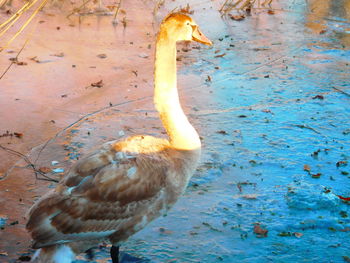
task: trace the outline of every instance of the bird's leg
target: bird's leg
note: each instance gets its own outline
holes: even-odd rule
[[[119,246],[115,247],[117,246],[112,245],[111,250],[110,248],[110,252],[112,260],[113,263],[119,263]]]

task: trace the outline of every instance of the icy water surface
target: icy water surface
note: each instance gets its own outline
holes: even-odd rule
[[[349,81],[350,65],[350,8],[346,9],[346,1],[327,1],[316,8],[311,0],[308,7],[304,1],[290,1],[279,7],[291,11],[278,11],[270,15],[262,11],[239,22],[220,18],[219,13],[209,10],[211,2],[193,4],[196,18],[202,29],[214,42],[213,48],[194,49],[189,52],[180,51],[181,60],[180,77],[181,95],[186,98],[186,111],[203,139],[203,155],[201,164],[193,177],[185,195],[166,216],[153,222],[146,228],[131,238],[121,249],[129,254],[141,258],[142,262],[349,262],[350,258],[350,205],[339,197],[350,197],[349,179],[350,135],[349,117],[350,87]],[[147,97],[137,101],[134,112],[125,112],[122,105],[116,105],[82,120],[49,142],[38,161],[44,165],[52,167],[51,161],[58,160],[54,167],[67,169],[73,161],[88,149],[110,139],[140,133],[160,134],[162,129],[150,102],[153,98]],[[108,262],[108,248],[104,247],[98,251],[96,262]],[[194,75],[202,77],[202,83],[191,85],[185,79]],[[136,124],[132,127],[123,126],[123,117]],[[203,24],[204,17],[213,23]],[[145,117],[148,124],[139,125]],[[75,262],[87,262],[82,257]],[[39,147],[31,155],[37,155]],[[126,259],[122,262],[138,262]]]

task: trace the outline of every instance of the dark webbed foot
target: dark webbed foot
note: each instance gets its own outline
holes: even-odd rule
[[[95,255],[94,253],[94,249],[92,248],[91,248],[86,251],[85,252],[87,256],[87,257],[89,260],[93,260]]]
[[[119,263],[119,246],[117,247],[112,245],[112,248],[111,246],[110,252],[112,260],[113,263]]]

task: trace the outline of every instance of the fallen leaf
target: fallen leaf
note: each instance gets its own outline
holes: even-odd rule
[[[27,262],[31,261],[31,257],[27,255],[23,255],[18,258],[20,261],[24,261]]]
[[[190,6],[188,3],[187,6],[185,8],[181,8],[180,11],[182,13],[189,14],[193,14],[194,12],[194,10],[190,10]]]
[[[277,235],[283,237],[288,237],[292,235],[291,232],[287,232],[283,231],[284,232],[281,232]]]
[[[14,132],[14,135],[18,138],[22,138],[23,137],[23,133]]]
[[[303,168],[304,170],[305,171],[310,172],[311,171],[311,167],[309,165],[305,164]]]
[[[26,65],[27,65],[27,62],[19,61],[17,61],[16,64],[21,66]]]
[[[93,83],[91,83],[91,86],[94,87],[100,88],[104,86],[103,80],[100,80],[100,81]]]
[[[259,225],[258,223],[254,225],[254,233],[259,237],[267,237],[268,231],[267,229],[264,229],[260,227],[260,223]]]
[[[60,57],[64,57],[64,53],[62,52],[58,53],[49,55],[51,56]]]
[[[347,161],[339,161],[336,163],[336,167],[342,167],[347,166]]]
[[[323,100],[324,98],[324,96],[322,95],[317,95],[312,98],[313,99],[318,99]]]
[[[225,135],[229,134],[227,132],[223,130],[218,130],[220,131],[216,131],[216,133]]]
[[[166,228],[160,227],[159,230],[162,234],[168,234],[168,235],[173,233],[174,232],[164,229]]]
[[[116,5],[107,5],[106,7],[111,11],[113,11],[116,7]]]
[[[257,199],[257,195],[255,194],[246,194],[248,195],[244,195],[241,197],[249,200],[253,200]]]
[[[275,14],[275,11],[270,9],[270,10],[267,11],[268,14],[271,15]]]
[[[19,224],[18,220],[14,221],[8,224],[11,225],[15,225]]]
[[[138,56],[142,58],[147,58],[150,57],[146,54],[139,54]]]
[[[102,59],[107,58],[107,55],[105,54],[99,54],[96,56]]]
[[[41,167],[40,166],[39,171],[45,174],[46,174],[51,172],[51,169],[47,167]]]
[[[235,15],[229,14],[229,16],[232,20],[236,21],[240,21],[245,19],[245,15]]]
[[[217,55],[216,54],[215,58],[223,57],[227,54],[225,53]]]
[[[256,52],[261,51],[266,51],[270,49],[268,48],[263,48],[265,47],[261,48],[253,48],[252,50]]]
[[[349,262],[350,262],[350,257],[346,256],[343,256],[344,261]]]
[[[344,197],[340,195],[337,195],[340,199],[346,201],[350,201],[350,197]]]
[[[303,236],[303,233],[297,232],[295,232],[293,233],[295,237],[299,238]]]
[[[316,173],[318,174],[312,174],[312,178],[320,178],[322,174],[320,173]]]

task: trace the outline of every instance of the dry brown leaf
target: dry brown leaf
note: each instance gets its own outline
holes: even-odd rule
[[[299,238],[303,236],[303,233],[297,232],[295,232],[293,233],[295,237]]]
[[[260,227],[260,223],[259,225],[258,223],[254,225],[254,233],[259,237],[267,237],[268,231],[267,229],[264,229]]]
[[[103,80],[100,80],[100,81],[93,83],[91,83],[91,86],[94,87],[100,88],[104,86]]]
[[[51,169],[47,167],[41,167],[40,166],[39,171],[46,174],[51,172]]]
[[[22,138],[23,137],[23,133],[14,132],[14,135],[18,138]]]
[[[305,164],[303,170],[304,168],[304,171],[310,172],[311,171],[311,167],[309,165]]]
[[[318,174],[312,174],[312,178],[320,178],[322,174],[320,173],[316,173]]]
[[[253,200],[257,199],[257,196],[259,195],[253,194],[245,194],[247,195],[243,195],[242,197],[249,200]]]
[[[217,55],[216,54],[215,58],[223,57],[227,54],[225,53]]]
[[[232,20],[236,21],[240,21],[245,19],[245,15],[235,15],[229,14],[229,16]]]

